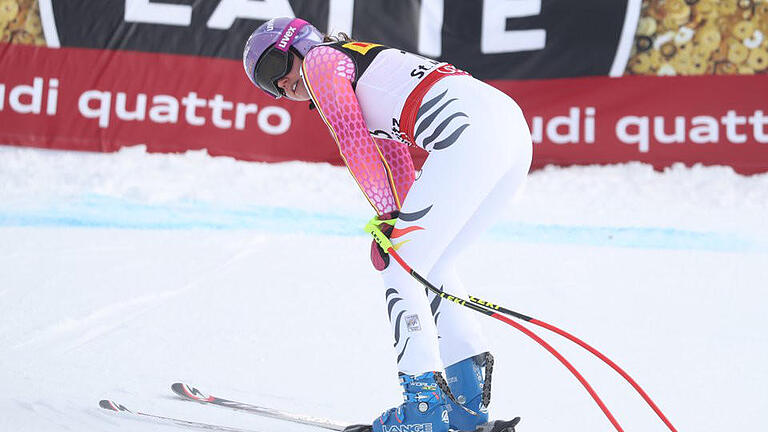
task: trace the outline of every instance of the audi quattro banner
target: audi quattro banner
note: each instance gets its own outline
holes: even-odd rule
[[[637,76],[619,80],[589,79],[570,79],[539,81],[492,81],[494,85],[508,93],[520,95],[521,106],[528,117],[534,142],[540,143],[535,148],[538,166],[550,163],[560,164],[565,160],[573,164],[616,163],[632,160],[650,163],[658,167],[668,166],[673,161],[695,162],[710,165],[731,165],[740,173],[768,172],[768,110],[766,104],[768,88],[765,77],[745,76],[724,76],[714,80],[707,76],[664,78]],[[549,99],[536,96],[547,93],[567,96],[573,103],[567,107],[559,104],[553,109]]]
[[[337,150],[319,117],[303,104],[275,101],[252,87],[242,72],[241,48],[250,31],[272,16],[293,15],[308,19],[323,31],[345,31],[359,40],[373,40],[453,63],[508,93],[525,109],[535,143],[534,165],[606,163],[641,160],[662,168],[676,162],[730,165],[744,173],[768,171],[768,127],[766,123],[768,2],[753,0],[728,1],[688,0],[592,0],[575,3],[566,0],[404,1],[342,0],[318,1],[223,0],[217,1],[161,0],[0,0],[0,143],[110,152],[126,145],[146,144],[150,151],[172,152],[206,148],[209,153],[259,161],[309,160],[341,163]]]

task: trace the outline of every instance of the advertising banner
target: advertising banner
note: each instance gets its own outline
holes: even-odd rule
[[[379,42],[452,63],[506,92],[523,107],[534,139],[534,166],[646,161],[659,168],[678,162],[729,165],[743,174],[768,171],[768,2],[764,0],[718,2],[710,0],[586,0],[577,7],[567,0],[487,0],[483,1],[415,0],[392,2],[380,0],[276,1],[222,0],[209,2],[141,0],[64,1],[60,0],[0,0],[0,144],[111,152],[128,145],[146,144],[149,150],[164,153],[206,148],[210,154],[268,162],[296,160],[342,163],[338,151],[319,116],[304,104],[273,100],[253,87],[242,72],[242,47],[252,29],[273,16],[292,15],[311,20],[321,31],[350,33],[355,39]],[[419,160],[425,155],[414,149]]]
[[[578,7],[565,0],[466,0],[462,1],[408,0],[332,0],[252,1],[248,0],[182,1],[116,0],[76,1],[47,0],[52,11],[44,20],[58,39],[58,46],[194,55],[240,60],[245,40],[258,25],[274,16],[297,16],[305,19],[324,32],[344,32],[362,41],[371,41],[432,57],[470,71],[480,79],[552,78],[597,75],[621,74],[628,57],[640,8],[640,0],[580,0]]]
[[[321,119],[304,104],[280,103],[255,91],[243,73],[240,63],[221,59],[134,52],[113,52],[108,57],[100,50],[73,48],[49,49],[18,45],[6,45],[0,51],[1,59],[13,58],[15,67],[4,73],[6,101],[2,114],[4,119],[0,139],[7,142],[53,148],[98,151],[114,151],[123,146],[143,143],[153,152],[182,152],[189,149],[207,149],[212,155],[227,155],[246,160],[277,161],[295,160],[330,161],[338,159],[338,152]],[[151,86],[145,86],[147,71],[152,71]]]

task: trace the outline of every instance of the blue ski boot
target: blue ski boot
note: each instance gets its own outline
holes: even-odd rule
[[[418,376],[400,375],[400,383],[404,390],[404,403],[398,407],[390,409],[373,421],[372,432],[448,432],[449,428],[448,406],[445,396],[437,381],[445,382],[440,372],[427,372]]]
[[[488,405],[490,401],[491,379],[493,364],[493,356],[487,352],[463,360],[446,368],[446,379],[453,397],[448,397],[450,428],[454,430],[473,431],[488,422]]]

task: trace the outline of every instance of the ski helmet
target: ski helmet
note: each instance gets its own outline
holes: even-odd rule
[[[277,86],[277,81],[289,72],[293,65],[292,51],[302,59],[311,48],[323,41],[323,35],[313,26],[300,18],[278,17],[270,20],[258,27],[252,34],[246,43],[243,55],[243,60],[245,71],[252,83],[276,99],[284,96],[284,91]]]

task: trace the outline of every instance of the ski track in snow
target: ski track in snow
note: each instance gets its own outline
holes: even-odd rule
[[[359,229],[373,214],[345,169],[321,164],[265,164],[240,162],[199,152],[172,155],[149,154],[140,146],[107,155],[0,147],[0,431],[178,431],[178,427],[123,419],[96,407],[100,398],[114,399],[134,410],[262,431],[307,432],[313,429],[177,400],[168,389],[173,381],[185,381],[219,396],[310,415],[366,422],[400,399],[381,282],[368,261],[370,240]],[[723,167],[674,167],[659,173],[642,163],[600,167],[547,168],[531,174],[525,192],[486,236],[466,251],[458,268],[471,293],[554,323],[592,343],[635,377],[680,430],[759,430],[768,400],[768,348],[765,281],[768,277],[768,175],[742,177]],[[495,417],[523,416],[519,431],[609,431],[611,427],[581,387],[548,353],[512,329],[480,317],[497,360],[492,408]],[[627,431],[666,431],[638,396],[608,368],[570,344],[532,328],[562,352],[587,377]]]
[[[75,318],[67,318],[52,325],[42,329],[27,337],[25,341],[11,347],[12,350],[27,349],[37,346],[51,346],[58,340],[63,340],[66,334],[80,334],[74,338],[74,344],[64,349],[66,351],[81,345],[94,338],[105,335],[110,331],[137,317],[143,312],[147,310],[147,306],[177,294],[179,291],[170,291],[157,294],[152,294],[130,299],[121,300],[120,302],[111,304],[93,311],[86,316]]]
[[[129,322],[139,318],[149,310],[159,308],[162,304],[201,286],[204,280],[213,278],[237,261],[246,258],[253,250],[253,245],[261,243],[260,238],[250,242],[249,246],[236,253],[229,259],[208,269],[186,284],[179,289],[162,291],[134,298],[122,299],[118,302],[112,303],[90,312],[84,316],[75,318],[69,317],[37,331],[22,342],[11,347],[12,350],[25,349],[32,347],[51,347],[58,340],[66,339],[65,335],[69,335],[70,343],[62,349],[63,353],[77,348],[96,338],[105,336]]]

